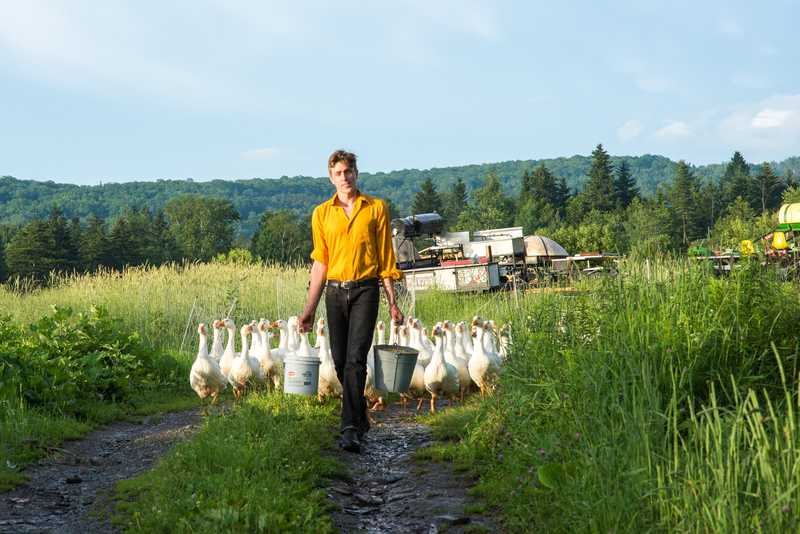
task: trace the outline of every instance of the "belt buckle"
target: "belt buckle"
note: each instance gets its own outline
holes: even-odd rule
[[[347,280],[340,283],[340,287],[343,289],[348,290],[354,287],[354,281],[350,280]]]

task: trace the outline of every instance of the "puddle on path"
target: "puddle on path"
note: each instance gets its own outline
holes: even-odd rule
[[[416,422],[413,410],[404,413],[398,405],[391,405],[385,411],[372,414],[376,421],[368,435],[368,440],[359,455],[339,451],[339,457],[347,466],[351,481],[333,481],[328,489],[329,497],[335,502],[337,510],[333,515],[334,525],[344,533],[360,532],[373,533],[420,533],[499,532],[495,524],[488,518],[464,512],[473,499],[466,492],[475,483],[468,476],[454,472],[450,464],[413,459],[413,452],[432,443],[429,427]]]
[[[51,455],[28,468],[29,482],[6,493],[0,493],[0,532],[28,533],[37,532],[77,533],[112,532],[105,504],[101,502],[109,494],[117,481],[133,477],[152,466],[176,440],[189,436],[198,426],[201,420],[198,410],[189,410],[145,417],[141,422],[117,422],[89,434],[79,441],[66,442]]]

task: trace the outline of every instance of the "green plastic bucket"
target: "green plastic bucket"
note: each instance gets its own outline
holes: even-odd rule
[[[395,345],[374,345],[375,373],[374,381],[376,388],[390,392],[404,392],[408,390],[414,371],[419,351],[410,347]]]
[[[318,389],[318,384],[320,360],[316,358],[298,357],[288,358],[284,361],[284,392],[287,393],[303,395],[317,395]]]

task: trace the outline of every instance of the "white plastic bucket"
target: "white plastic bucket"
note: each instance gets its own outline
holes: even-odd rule
[[[284,392],[287,393],[303,395],[316,395],[318,391],[318,384],[320,360],[316,358],[298,357],[289,358],[284,361]]]

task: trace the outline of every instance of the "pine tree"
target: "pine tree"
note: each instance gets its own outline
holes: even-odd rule
[[[0,282],[6,281],[7,277],[7,269],[5,259],[5,245],[2,239],[0,237]]]
[[[109,234],[108,242],[109,260],[113,268],[121,270],[127,265],[134,265],[138,258],[138,254],[131,245],[133,239],[132,230],[127,218],[127,214],[125,212],[115,220],[113,225]]]
[[[413,214],[434,213],[442,214],[442,201],[437,189],[429,176],[422,184],[420,190],[416,194],[412,203],[412,210]]]
[[[14,276],[24,279],[29,279],[39,282],[44,282],[48,279],[50,272],[56,268],[57,264],[52,254],[54,249],[53,235],[47,221],[39,220],[33,220],[17,232],[6,247],[6,262],[9,276]]]
[[[80,239],[80,252],[83,268],[91,272],[95,271],[101,267],[113,266],[113,262],[110,256],[109,245],[105,222],[95,215],[91,215],[87,222],[87,226]]]
[[[469,198],[467,193],[466,186],[459,177],[450,190],[446,193],[444,201],[444,217],[449,226],[456,224],[462,212],[468,204]]]
[[[558,193],[556,180],[554,176],[544,164],[541,164],[534,169],[530,179],[531,183],[531,193],[532,197],[538,200],[542,200],[553,206],[557,204],[558,200]]]
[[[760,204],[760,194],[756,183],[750,175],[749,166],[740,152],[736,151],[733,155],[725,170],[723,177],[720,182],[725,207],[731,204],[736,198],[740,197],[744,199],[756,210]]]
[[[568,202],[571,197],[569,188],[564,178],[560,177],[557,181],[556,186],[556,192],[553,205],[559,212],[563,217]]]
[[[623,209],[627,208],[634,199],[639,197],[639,191],[635,181],[632,176],[626,160],[622,160],[617,167],[614,183],[614,188],[619,207]]]
[[[611,211],[615,208],[617,203],[615,197],[614,182],[612,174],[612,166],[610,157],[601,144],[598,144],[592,154],[592,161],[589,173],[589,179],[584,191],[585,201],[589,210],[595,209],[601,211]]]
[[[761,212],[777,209],[779,207],[781,198],[783,191],[783,184],[779,178],[774,173],[771,166],[768,162],[763,162],[756,177],[756,181],[759,191]]]
[[[47,222],[47,226],[51,234],[51,239],[53,244],[53,248],[50,255],[54,263],[53,269],[63,272],[71,272],[78,269],[80,258],[78,242],[73,241],[72,232],[67,221],[59,207],[54,205],[51,209]]]
[[[696,180],[690,168],[684,161],[680,160],[677,165],[675,177],[669,195],[670,204],[677,223],[680,243],[685,246],[697,235],[697,216],[696,201],[698,190]]]

